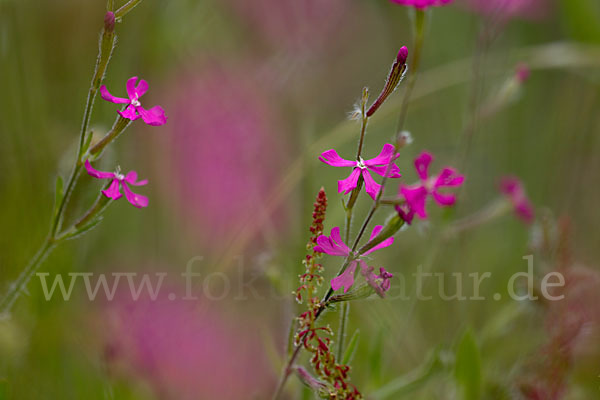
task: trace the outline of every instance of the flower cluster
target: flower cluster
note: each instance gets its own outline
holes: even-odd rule
[[[389,289],[392,275],[382,268],[379,276],[373,273],[374,268],[368,266],[362,257],[366,256],[375,251],[392,245],[394,241],[394,237],[390,237],[382,241],[361,254],[357,252],[352,251],[342,240],[339,227],[336,227],[331,230],[331,236],[321,235],[317,240],[318,245],[313,250],[331,255],[345,257],[350,260],[344,272],[331,280],[331,286],[334,291],[344,287],[344,294],[353,286],[355,273],[358,266],[361,268],[361,272],[369,284],[371,284],[376,291],[381,294]],[[373,230],[369,241],[375,240],[382,230],[384,226],[378,225]]]
[[[139,98],[147,92],[148,88],[148,83],[142,79],[138,81],[138,77],[134,76],[127,81],[126,88],[128,99],[116,97],[110,94],[104,84],[100,88],[100,94],[103,99],[112,103],[125,105],[122,110],[117,111],[121,118],[127,120],[134,121],[140,118],[147,124],[153,126],[159,126],[165,124],[167,120],[165,113],[162,107],[157,105],[149,109],[142,107]],[[86,159],[84,165],[88,174],[93,177],[99,179],[107,179],[111,180],[109,186],[100,193],[112,200],[116,200],[122,197],[121,189],[122,190],[128,202],[138,208],[142,208],[148,206],[148,198],[139,194],[133,193],[129,186],[140,186],[148,184],[148,180],[137,181],[137,171],[131,171],[125,175],[121,174],[119,170],[115,172],[107,172],[99,171],[93,168],[89,159]],[[116,122],[115,127],[120,126]],[[112,132],[116,132],[114,127]],[[106,137],[111,137],[109,133]]]

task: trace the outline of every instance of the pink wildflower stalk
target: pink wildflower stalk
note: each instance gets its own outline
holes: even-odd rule
[[[406,222],[410,224],[415,214],[422,219],[427,219],[426,206],[427,197],[431,196],[440,206],[453,206],[457,198],[454,194],[440,193],[440,189],[444,187],[456,187],[461,185],[464,181],[464,176],[460,175],[453,168],[445,167],[438,175],[430,176],[428,171],[430,165],[433,160],[433,156],[429,152],[424,152],[415,159],[414,164],[420,179],[420,182],[414,185],[400,185],[400,195],[405,199],[405,204],[396,206],[397,211]]]
[[[431,6],[443,6],[449,4],[454,0],[389,0],[394,3],[407,6],[412,6],[419,9],[424,9]]]
[[[142,208],[148,206],[148,198],[144,196],[132,192],[128,185],[137,186],[147,185],[148,181],[146,180],[137,181],[137,171],[131,171],[124,175],[118,172],[114,172],[116,173],[99,171],[93,168],[88,160],[86,160],[85,167],[89,175],[98,179],[110,179],[112,180],[108,188],[102,191],[103,195],[113,200],[116,200],[122,197],[121,188],[125,194],[126,199],[133,205],[138,208]]]
[[[105,100],[117,104],[127,104],[123,111],[117,111],[122,117],[134,121],[140,118],[148,125],[157,126],[165,124],[167,120],[165,113],[162,107],[157,105],[149,109],[142,108],[139,98],[145,94],[148,89],[148,85],[146,81],[141,79],[137,85],[138,78],[134,76],[127,81],[126,88],[129,99],[116,97],[109,93],[105,85],[100,86],[101,97]]]
[[[347,194],[357,187],[359,179],[361,175],[365,183],[365,190],[370,197],[375,200],[382,186],[374,180],[369,171],[371,171],[381,176],[385,175],[389,164],[400,156],[394,153],[394,146],[390,144],[385,144],[377,157],[371,159],[363,160],[360,156],[357,161],[346,160],[340,157],[336,151],[332,149],[324,152],[320,155],[319,160],[329,165],[337,167],[354,167],[348,178],[338,181],[338,192]],[[389,178],[397,178],[402,177],[396,164],[392,163],[387,176]]]
[[[366,276],[372,277],[372,272],[364,260],[357,258],[359,255],[354,253],[342,240],[339,227],[332,228],[330,236],[322,235],[317,238],[317,245],[314,249],[316,252],[325,253],[330,255],[353,258],[349,263],[345,271],[340,275],[331,280],[331,286],[334,291],[343,287],[345,294],[354,283],[354,276],[358,265],[360,265],[361,269]],[[367,255],[379,249],[387,247],[393,244],[395,238],[389,237],[359,256]],[[374,240],[382,230],[384,226],[378,225],[373,230],[369,241]]]
[[[532,223],[535,217],[534,209],[526,194],[525,190],[520,180],[515,177],[503,177],[500,183],[500,191],[506,196],[513,206],[514,211],[517,217],[525,223],[528,224]]]

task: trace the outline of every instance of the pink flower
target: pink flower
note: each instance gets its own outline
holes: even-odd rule
[[[384,177],[389,163],[398,158],[398,154],[394,155],[394,146],[390,144],[385,144],[377,157],[367,160],[363,160],[360,156],[357,161],[353,161],[342,159],[335,150],[331,149],[322,153],[319,160],[329,165],[337,167],[354,167],[349,177],[343,180],[338,181],[338,192],[347,194],[357,187],[360,175],[364,179],[366,192],[375,200],[382,186],[375,182],[370,173],[369,170]],[[396,164],[392,163],[388,175],[389,178],[397,178],[402,177]]]
[[[534,210],[527,196],[521,181],[515,177],[503,177],[500,183],[500,191],[507,196],[509,200],[512,204],[517,217],[527,224],[533,223],[534,217]]]
[[[88,160],[86,160],[85,165],[88,174],[98,179],[112,179],[110,186],[105,190],[101,191],[103,195],[114,200],[116,200],[122,197],[120,190],[120,186],[122,188],[126,198],[131,204],[138,208],[146,207],[148,204],[148,197],[133,193],[130,189],[128,185],[139,186],[145,185],[149,182],[147,180],[137,181],[137,175],[136,171],[131,171],[125,175],[119,173],[105,172],[99,171],[93,168]]]
[[[506,20],[515,17],[521,17],[535,19],[542,18],[548,14],[549,4],[549,0],[463,0],[469,8],[478,13],[498,18],[502,20]]]
[[[141,79],[136,87],[137,77],[132,77],[127,81],[126,88],[129,99],[112,96],[108,91],[105,85],[100,86],[101,97],[105,100],[117,104],[127,104],[125,110],[121,111],[117,111],[122,117],[134,121],[141,117],[146,124],[154,126],[159,126],[165,124],[167,120],[163,108],[157,105],[149,109],[142,108],[139,98],[145,94],[148,89],[148,85],[146,81]]]
[[[412,6],[416,8],[423,9],[432,6],[442,6],[452,2],[454,0],[389,0],[394,3],[408,6]]]
[[[393,278],[393,274],[389,273],[384,267],[380,267],[380,275],[373,274],[374,267],[370,266],[365,269],[361,269],[361,272],[365,278],[367,282],[376,292],[380,297],[384,297],[386,292],[390,289],[391,285],[391,278]]]
[[[456,195],[441,193],[439,190],[444,187],[456,187],[461,185],[464,181],[464,176],[460,175],[452,168],[446,167],[437,175],[430,177],[428,172],[429,166],[434,157],[428,152],[424,152],[415,159],[414,164],[421,181],[420,183],[413,185],[400,185],[400,193],[407,203],[396,208],[400,215],[406,222],[410,224],[415,213],[421,219],[427,218],[426,207],[427,196],[431,196],[440,206],[450,206],[454,204],[456,200]]]
[[[331,255],[345,257],[354,256],[353,252],[342,240],[339,227],[332,228],[330,236],[322,235],[317,238],[317,245],[313,250]],[[337,290],[343,287],[345,294],[354,283],[354,276],[359,263],[364,274],[373,274],[363,259],[353,259],[349,264],[345,271],[339,276],[331,279],[331,286],[333,290]],[[387,247],[393,244],[394,238],[390,237],[362,254],[361,256],[367,255],[379,249]],[[376,238],[383,228],[382,225],[375,226],[370,237],[370,241]]]
[[[165,99],[171,111],[168,127],[169,135],[153,135],[155,157],[161,157],[165,160],[155,164],[165,200],[171,204],[182,228],[198,243],[214,252],[221,251],[235,239],[238,243],[252,244],[252,249],[261,250],[264,229],[274,229],[282,234],[288,226],[287,221],[289,202],[276,200],[281,191],[279,187],[289,166],[288,147],[289,129],[283,120],[271,88],[257,77],[256,65],[241,61],[235,70],[216,64],[206,67],[192,65],[188,73],[179,70],[168,84],[169,92]],[[248,204],[260,205],[258,214],[256,207],[248,207]]]

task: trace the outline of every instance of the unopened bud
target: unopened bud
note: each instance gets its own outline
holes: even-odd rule
[[[104,19],[104,28],[105,32],[111,33],[114,31],[115,23],[115,16],[113,12],[112,11],[108,11],[105,16]]]
[[[521,63],[517,66],[516,70],[516,74],[515,75],[518,82],[522,84],[529,79],[531,73],[530,69],[527,64]]]
[[[408,56],[408,50],[406,46],[402,46],[398,53],[397,58],[398,63],[403,64],[405,64],[407,60]]]
[[[408,55],[408,49],[404,45],[399,51],[388,76],[384,88],[376,100],[367,111],[367,117],[371,117],[385,101],[391,93],[393,93],[403,78],[407,67],[406,63]]]

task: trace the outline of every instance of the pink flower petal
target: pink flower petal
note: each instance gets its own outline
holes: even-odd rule
[[[136,171],[131,171],[125,176],[124,180],[129,184],[135,186],[140,186],[145,185],[149,182],[146,180],[137,181],[138,176]]]
[[[349,255],[351,251],[349,247],[342,241],[340,234],[340,227],[336,227],[331,229],[331,236],[322,235],[317,238],[317,246],[313,249],[318,252],[325,253],[330,255],[339,256],[345,256]]]
[[[381,188],[381,185],[375,182],[370,174],[368,170],[364,169],[362,170],[362,174],[365,184],[365,189],[368,195],[374,200],[376,200],[376,198]]]
[[[368,169],[372,171],[381,176],[384,176],[387,170],[388,166],[387,163],[386,165],[378,166],[367,166]],[[390,169],[388,175],[389,178],[400,178],[401,176],[399,167],[394,163],[392,163],[390,167]]]
[[[148,82],[141,78],[135,89],[135,93],[139,99],[140,96],[141,97],[147,92],[148,88]]]
[[[411,225],[414,218],[414,216],[415,212],[407,205],[409,204],[403,204],[401,205],[396,205],[395,208],[401,218],[409,225]]]
[[[102,98],[107,101],[117,104],[125,104],[130,103],[130,100],[128,99],[116,97],[110,94],[107,89],[105,85],[100,86],[100,93]]]
[[[131,100],[136,99],[137,99],[136,87],[136,83],[139,77],[135,76],[128,79],[128,80],[126,84],[126,88],[128,95]]]
[[[129,119],[133,121],[139,119],[141,116],[136,113],[136,109],[133,105],[129,105],[124,111],[116,111],[124,118]]]
[[[117,179],[113,179],[113,180],[107,189],[102,191],[102,192],[105,196],[114,200],[116,200],[122,197],[122,195],[119,190],[119,182]]]
[[[167,118],[163,109],[161,106],[155,106],[147,110],[140,106],[139,105],[136,109],[141,116],[145,123],[152,126],[160,126],[166,124]]]
[[[425,208],[427,195],[428,194],[427,189],[423,186],[401,186],[401,192],[405,199],[411,211],[417,214],[420,218],[424,219],[428,217],[427,216]]]
[[[335,227],[331,229],[331,231],[330,236],[335,243],[342,249],[344,250],[345,255],[349,254],[351,250],[342,240],[339,227]]]
[[[379,155],[374,158],[364,161],[365,165],[368,166],[387,165],[390,161],[390,159],[394,153],[394,146],[390,144],[385,144],[382,149]],[[394,158],[395,159],[399,157],[399,154],[396,154]]]
[[[428,172],[429,166],[433,159],[433,156],[427,152],[423,152],[415,159],[414,164],[418,174],[422,181],[428,179]]]
[[[93,177],[100,179],[104,179],[115,178],[115,174],[110,172],[107,172],[99,171],[93,168],[90,163],[89,160],[86,160],[84,165],[86,169],[88,174]]]
[[[350,193],[357,185],[358,180],[361,173],[361,168],[354,168],[349,177],[343,180],[338,180],[338,192],[346,194]]]
[[[453,187],[460,186],[464,181],[464,176],[457,173],[457,171],[452,168],[446,167],[441,172],[438,176],[434,185],[434,188],[445,186],[449,187]]]
[[[336,277],[331,280],[331,286],[334,291],[336,291],[343,287],[344,289],[344,293],[346,293],[354,283],[354,277],[357,265],[357,260],[350,262],[350,263],[345,271],[340,275]]]
[[[122,187],[125,194],[127,200],[133,205],[138,208],[146,207],[148,204],[148,198],[142,195],[134,193],[130,190],[127,183],[126,182],[122,182]]]
[[[394,237],[390,237],[372,248],[364,253],[363,255],[367,255],[375,251],[392,245],[394,241]],[[378,226],[375,226],[371,234],[369,241],[371,241],[376,238],[383,228],[384,227],[380,225],[376,225]]]
[[[356,166],[356,161],[346,160],[340,157],[336,150],[332,149],[324,152],[319,156],[319,160],[329,165],[337,167],[349,167]]]
[[[432,191],[432,196],[435,200],[440,206],[451,206],[455,204],[456,200],[456,196],[453,194],[445,194],[441,193],[436,190]]]

